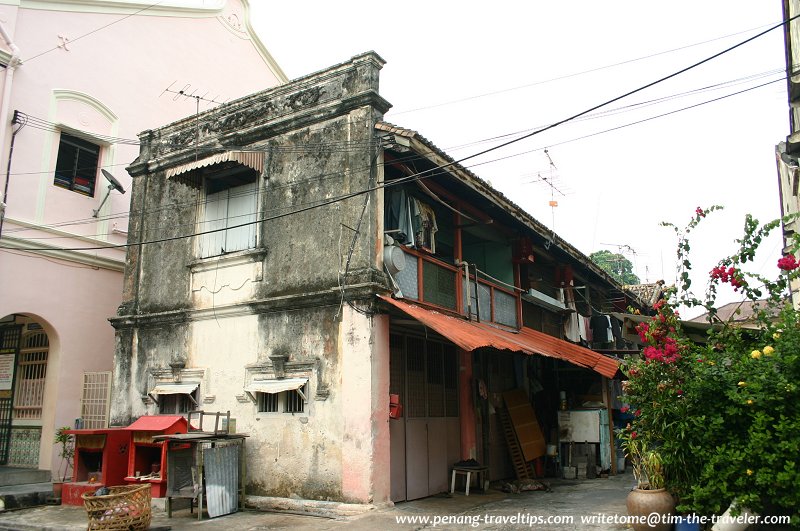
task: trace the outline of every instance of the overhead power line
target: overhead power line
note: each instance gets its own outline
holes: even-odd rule
[[[501,94],[541,85],[580,76],[599,71],[637,62],[659,56],[683,50],[750,32],[760,29],[767,26],[764,25],[711,39],[666,50],[643,56],[593,68],[521,85],[514,87],[497,90],[440,103],[411,109],[392,112],[393,116],[441,107]]]
[[[799,14],[755,35],[691,65],[585,110],[527,134],[454,161],[395,180],[319,202],[319,203],[285,213],[267,217],[254,221],[223,228],[152,240],[132,243],[60,249],[78,251],[95,250],[121,248],[173,241],[261,223],[278,219],[336,203],[390,186],[394,186],[414,180],[420,180],[440,174],[442,170],[457,165],[463,162],[503,148],[567,123],[587,114],[687,72],[736,49],[784,25],[800,16]],[[16,250],[41,250],[39,249],[21,249]],[[699,106],[699,104],[688,108]]]
[[[549,144],[547,147],[557,146],[596,136],[688,110],[734,96],[742,94],[784,80],[781,78],[716,98],[626,124],[563,141]],[[265,195],[273,192],[277,189],[298,185],[308,181],[317,182],[321,180],[340,177],[341,173],[337,171],[324,174],[316,175],[303,180],[281,185],[271,185],[267,188],[259,192],[248,192],[241,195],[260,194]],[[40,228],[53,228],[93,223],[97,222],[97,218],[85,218],[81,220],[68,221],[41,227],[10,229],[5,232],[12,233],[36,230]],[[465,167],[472,168],[546,149],[544,146],[506,156],[473,164]],[[177,203],[155,209],[145,210],[144,214],[154,214],[192,204],[199,205],[207,202],[192,201],[185,203]],[[131,215],[142,215],[140,211],[120,213],[102,218],[104,220],[124,219]],[[25,238],[31,240],[70,239],[74,236],[53,236],[55,237]],[[422,160],[423,156],[417,156],[398,160],[402,163],[411,160]],[[152,227],[148,231],[160,229],[164,227]],[[274,210],[282,210],[290,207],[280,207]],[[176,225],[170,225],[169,228],[174,229]],[[190,226],[197,226],[193,222]]]

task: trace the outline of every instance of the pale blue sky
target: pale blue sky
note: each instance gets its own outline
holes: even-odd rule
[[[394,105],[385,120],[415,130],[458,159],[502,142],[491,138],[532,129],[572,115],[697,62],[781,21],[781,1],[700,2],[681,0],[665,4],[627,0],[612,2],[416,1],[399,3],[363,1],[328,2],[301,0],[290,2],[252,2],[253,26],[290,79],[319,70],[371,49],[388,61],[381,76],[381,93]],[[723,255],[731,253],[748,211],[764,222],[780,216],[773,146],[789,133],[785,82],[780,80],[784,62],[782,33],[780,29],[683,75],[602,109],[605,113],[559,127],[469,162],[470,168],[586,254],[625,245],[637,253],[626,252],[641,280],[674,282],[674,236],[660,224],[661,220],[684,224],[698,206],[723,205],[726,209],[705,222],[694,239],[695,283],[705,284],[704,276]],[[766,274],[775,273],[781,245],[778,234],[766,242],[756,267]],[[689,110],[603,134],[594,134],[769,82],[774,83]],[[543,150],[547,146],[557,170],[552,170]],[[735,300],[735,294],[722,291],[721,302]],[[540,180],[552,177],[558,192]],[[548,206],[552,194],[559,204],[555,211]]]

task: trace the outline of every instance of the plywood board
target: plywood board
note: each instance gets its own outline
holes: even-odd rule
[[[546,442],[533,409],[524,390],[518,389],[503,393],[504,401],[509,414],[526,462],[545,455],[546,451]]]

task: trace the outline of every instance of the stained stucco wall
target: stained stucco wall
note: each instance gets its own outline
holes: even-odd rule
[[[169,363],[178,359],[185,363],[184,380],[198,381],[200,406],[207,411],[231,411],[240,432],[247,433],[248,493],[363,502],[389,500],[388,469],[388,390],[389,386],[388,323],[384,317],[363,313],[383,286],[379,258],[380,210],[375,193],[347,195],[372,188],[377,177],[374,125],[389,105],[377,95],[380,58],[371,53],[284,86],[236,101],[201,116],[199,122],[180,122],[142,134],[143,144],[139,159],[128,169],[134,177],[132,211],[144,206],[145,217],[131,219],[130,241],[177,238],[130,248],[126,267],[124,302],[113,324],[118,329],[112,419],[118,425],[157,410],[147,394],[157,380],[169,374]],[[197,257],[195,230],[201,191],[166,177],[166,170],[225,149],[226,145],[266,154],[259,177],[259,205],[258,242],[255,249],[204,259]],[[308,377],[308,401],[303,414],[259,413],[245,389],[254,380],[280,377],[273,357],[285,356],[287,376]],[[351,262],[346,277],[343,273],[348,256]]]

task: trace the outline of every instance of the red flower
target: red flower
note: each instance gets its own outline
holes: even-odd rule
[[[634,412],[634,415],[638,417],[639,416],[641,415],[641,411],[642,410],[638,409]]]
[[[684,391],[680,389],[678,390],[676,391],[678,392],[676,392],[678,396],[680,396],[684,394]]]
[[[778,268],[784,271],[791,271],[800,267],[800,265],[797,261],[794,255],[787,255],[778,260],[777,264]]]
[[[637,438],[638,435],[636,431],[632,431],[634,432],[631,432],[631,439],[633,439]]]
[[[628,405],[625,405],[620,408],[621,413],[625,413],[630,410]]]
[[[697,207],[695,212],[697,216],[701,217],[705,217],[706,214],[705,213],[701,207]]]

